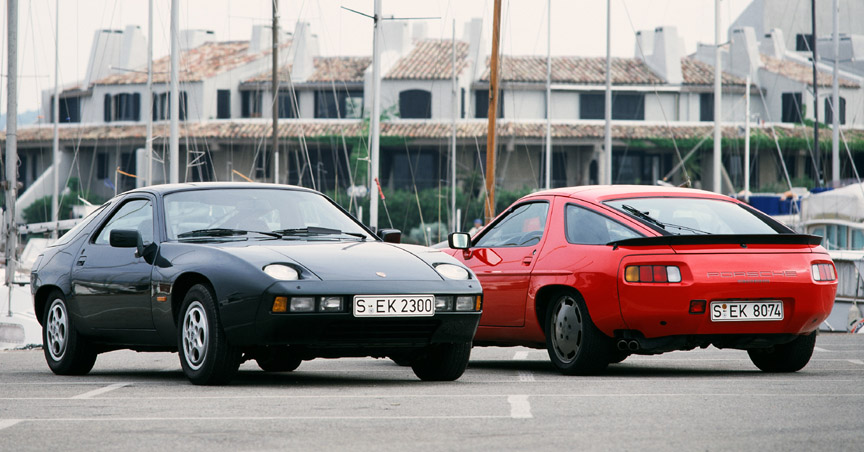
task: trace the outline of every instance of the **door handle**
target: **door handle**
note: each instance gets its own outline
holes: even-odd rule
[[[533,259],[533,256],[527,256],[522,259],[522,264],[525,265],[530,265]]]
[[[79,266],[83,266],[85,262],[86,258],[86,256],[81,256],[77,261],[77,265]]]

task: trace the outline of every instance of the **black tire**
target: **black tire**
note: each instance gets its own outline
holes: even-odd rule
[[[612,340],[598,330],[591,319],[584,301],[572,291],[565,290],[556,293],[553,297],[546,314],[546,337],[547,351],[553,364],[562,373],[566,375],[588,375],[598,373],[608,366],[613,351]]]
[[[608,360],[609,364],[616,364],[624,361],[628,357],[630,356],[630,353],[625,352],[621,351],[615,351],[611,353],[610,352]]]
[[[808,364],[814,349],[817,334],[814,332],[809,334],[800,336],[791,342],[774,346],[766,349],[752,349],[748,350],[748,354],[754,365],[764,372],[779,373],[786,373],[799,371]]]
[[[49,294],[43,317],[43,352],[49,367],[56,375],[86,375],[93,367],[97,357],[96,350],[77,331],[68,312],[65,298],[61,292],[55,290]]]
[[[178,348],[181,365],[186,376],[195,385],[217,385],[229,383],[238,370],[241,360],[241,351],[229,344],[218,316],[213,294],[210,288],[202,284],[196,284],[187,293],[182,304],[178,321]]]
[[[262,349],[255,359],[256,362],[261,369],[266,372],[289,372],[297,369],[303,360],[293,355],[286,347],[270,347]]]
[[[402,352],[387,356],[397,365],[403,367],[410,367],[417,355],[417,352]]]
[[[464,372],[467,367],[470,355],[472,343],[463,343],[435,344],[428,347],[424,354],[420,355],[411,362],[412,369],[417,377],[424,381],[453,381],[459,378]]]

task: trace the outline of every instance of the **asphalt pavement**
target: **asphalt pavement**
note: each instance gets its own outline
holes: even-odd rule
[[[176,354],[121,351],[100,355],[91,374],[80,377],[53,376],[45,363],[41,349],[0,351],[0,451],[103,450],[145,451],[212,450],[492,451],[631,450],[864,450],[864,335],[824,334],[819,336],[812,361],[802,371],[791,374],[767,374],[756,369],[743,351],[710,349],[651,356],[633,356],[596,377],[563,377],[552,368],[545,351],[523,348],[474,348],[467,373],[456,382],[432,383],[419,381],[410,369],[382,359],[347,359],[306,361],[295,372],[266,374],[247,361],[230,387],[191,386],[182,374]]]

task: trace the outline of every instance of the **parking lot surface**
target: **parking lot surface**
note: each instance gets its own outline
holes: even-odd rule
[[[272,374],[260,371],[253,361],[245,363],[231,386],[209,387],[192,386],[182,374],[176,354],[121,351],[100,355],[91,374],[80,377],[59,377],[49,371],[41,350],[0,351],[0,450],[321,450],[428,451],[461,450],[863,450],[864,434],[864,335],[822,334],[809,366],[794,374],[768,374],[757,370],[743,351],[710,349],[651,356],[633,356],[594,377],[566,377],[553,370],[545,351],[523,348],[474,348],[468,370],[457,382],[435,383],[418,381],[411,370],[384,359],[313,360],[291,373]]]

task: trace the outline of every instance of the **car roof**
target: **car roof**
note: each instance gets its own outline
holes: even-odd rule
[[[291,190],[320,193],[314,190],[299,186],[278,184],[266,183],[234,182],[194,182],[192,183],[166,184],[148,186],[135,189],[124,193],[124,194],[139,193],[155,193],[163,195],[176,192],[208,189],[268,189]]]
[[[566,187],[540,191],[524,197],[528,198],[538,196],[562,196],[591,201],[599,202],[612,199],[636,197],[694,197],[718,199],[728,201],[732,199],[728,196],[700,189],[642,185],[587,185],[583,186]]]

